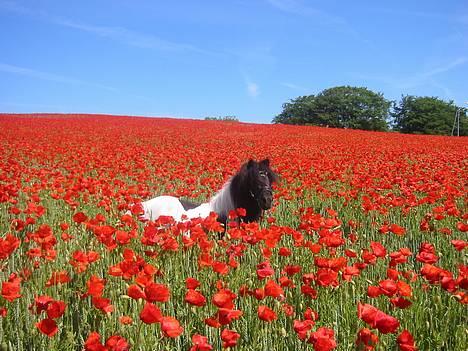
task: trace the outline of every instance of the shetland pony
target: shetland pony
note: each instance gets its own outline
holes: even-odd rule
[[[141,203],[144,213],[139,217],[144,220],[155,220],[162,216],[169,216],[179,222],[185,219],[202,218],[208,217],[211,212],[215,212],[218,216],[218,221],[222,223],[227,223],[229,212],[238,208],[243,208],[246,210],[245,215],[240,217],[240,221],[247,222],[258,221],[262,215],[264,211],[270,209],[272,205],[273,197],[272,184],[278,181],[278,176],[270,167],[270,163],[269,159],[265,159],[259,162],[251,159],[243,164],[238,172],[226,182],[222,188],[207,202],[199,204],[191,201],[169,196],[159,196]]]

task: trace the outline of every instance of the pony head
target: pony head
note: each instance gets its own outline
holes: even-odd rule
[[[246,175],[247,182],[249,189],[249,194],[258,204],[262,210],[267,210],[271,208],[273,199],[272,184],[278,181],[278,176],[270,167],[270,163],[269,159],[265,159],[259,162],[251,159],[242,167]]]

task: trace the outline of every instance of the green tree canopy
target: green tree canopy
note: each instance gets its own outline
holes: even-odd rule
[[[273,119],[273,123],[296,124],[306,124],[344,128],[371,130],[387,130],[387,120],[391,103],[384,98],[382,94],[374,92],[366,88],[362,87],[341,86],[324,90],[317,95],[302,96],[283,104],[283,111]]]
[[[451,135],[454,124],[455,115],[458,108],[452,101],[447,102],[435,97],[417,97],[408,95],[403,96],[399,104],[395,104],[393,110],[392,115],[394,118],[394,129],[404,133],[423,134]],[[460,135],[468,135],[468,125],[466,117],[466,110],[460,109]]]

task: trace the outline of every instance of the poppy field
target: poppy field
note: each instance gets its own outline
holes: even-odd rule
[[[161,350],[318,350],[465,350],[467,342],[468,267],[467,263],[468,201],[468,138],[421,136],[324,128],[206,121],[91,115],[4,115],[0,115],[0,350],[83,350],[90,351]],[[151,223],[138,220],[138,202],[163,194],[206,202],[248,159],[268,158],[281,179],[274,189],[274,204],[259,223],[235,225],[242,208],[230,214],[232,221],[224,230],[214,216],[176,224],[167,217]]]

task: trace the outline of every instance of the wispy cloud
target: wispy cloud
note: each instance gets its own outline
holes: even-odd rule
[[[260,94],[260,90],[259,85],[252,80],[249,75],[244,72],[241,74],[243,75],[247,93],[249,97],[255,98]]]
[[[451,61],[440,66],[434,68],[421,74],[421,77],[430,77],[443,73],[450,71],[459,66],[464,65],[467,61],[468,63],[468,57],[460,57]]]
[[[46,109],[50,111],[52,110],[61,111],[61,112],[66,111],[71,107],[69,106],[59,105],[47,104],[25,103],[20,103],[10,102],[0,101],[0,106],[2,107],[2,111],[3,111],[12,107],[15,108],[26,109],[35,109],[33,110],[42,109]]]
[[[85,81],[71,77],[69,77],[52,73],[40,71],[32,69],[4,63],[0,63],[0,72],[2,72],[25,76],[27,77],[50,81],[69,84],[76,85],[82,85],[91,86],[102,89],[110,91],[118,91],[115,88],[108,86]]]
[[[399,90],[407,90],[426,85],[430,85],[439,89],[443,92],[446,98],[453,98],[454,96],[452,91],[444,85],[437,82],[436,80],[439,76],[456,69],[464,65],[468,62],[468,57],[463,56],[451,60],[439,65],[415,74],[406,76],[399,77],[387,75],[371,75],[356,73],[350,74],[354,77],[360,79],[377,81],[383,83]]]
[[[254,98],[258,96],[260,92],[259,90],[259,86],[256,83],[252,82],[247,82],[247,89],[249,96],[253,97]]]
[[[13,1],[8,1],[0,0],[0,9],[35,18],[57,25],[92,34],[104,38],[123,43],[130,46],[146,49],[152,49],[161,51],[172,52],[185,53],[189,52],[207,55],[220,55],[220,53],[202,49],[194,45],[183,43],[165,40],[154,35],[139,32],[124,27],[116,26],[96,25],[61,17],[56,16],[49,14],[44,11],[28,8],[18,4]]]
[[[309,91],[310,89],[299,85],[287,82],[284,82],[280,84],[288,88],[299,91],[304,92]]]
[[[90,33],[105,38],[107,38],[121,42],[131,46],[147,49],[152,49],[171,52],[189,52],[212,55],[216,53],[201,49],[193,45],[182,43],[168,41],[155,36],[133,31],[123,27],[101,26],[87,24],[69,20],[67,19],[55,19],[54,22],[59,25]]]
[[[34,11],[28,8],[21,5],[14,1],[10,1],[0,0],[0,9],[20,14],[27,15],[33,15],[35,16],[42,15],[42,12],[36,11]]]
[[[326,12],[309,6],[305,4],[299,0],[267,0],[268,3],[277,9],[284,12],[289,13],[296,15],[303,16],[314,17],[318,20],[324,23],[333,24],[345,24],[346,20],[342,17],[330,14]]]
[[[136,94],[127,93],[113,87],[102,84],[87,81],[79,79],[72,77],[61,75],[56,74],[18,66],[4,63],[0,62],[0,71],[8,74],[12,74],[24,76],[29,78],[42,80],[78,86],[84,86],[103,90],[123,95],[132,98],[149,101],[154,101],[154,99],[152,98]]]
[[[408,10],[401,8],[381,8],[375,7],[368,10],[372,12],[379,14],[391,15],[397,17],[410,17],[411,19],[418,18],[423,19],[427,19],[433,21],[435,20],[440,21],[456,21],[458,17],[454,15],[443,13],[423,11]]]
[[[370,44],[370,41],[364,38],[344,17],[332,14],[326,11],[313,7],[312,7],[301,0],[266,0],[267,3],[278,10],[297,16],[303,17],[312,18],[314,24],[325,26],[332,29],[334,31],[348,35],[358,41],[368,44]]]

